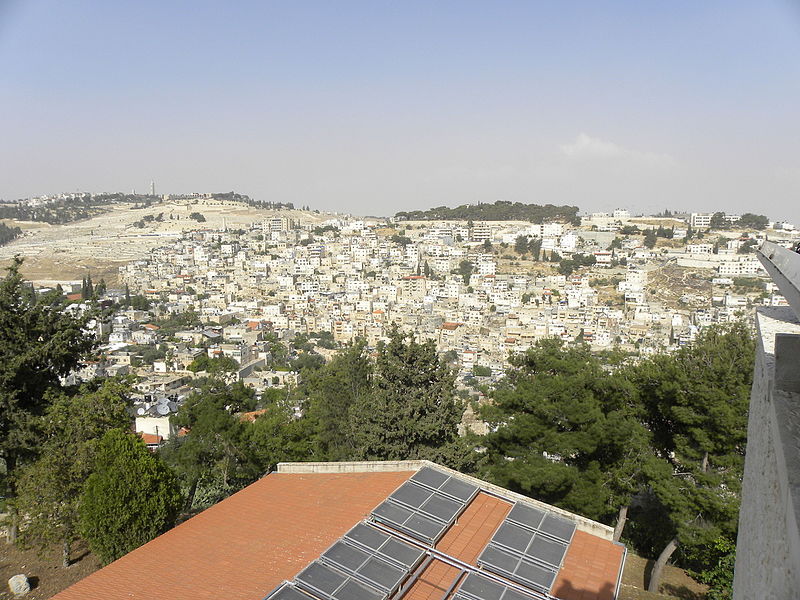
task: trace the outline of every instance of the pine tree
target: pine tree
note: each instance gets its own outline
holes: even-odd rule
[[[35,462],[23,468],[18,481],[18,508],[26,517],[21,539],[26,543],[37,545],[43,548],[53,543],[62,544],[62,566],[69,567],[71,544],[78,538],[78,502],[87,478],[93,469],[97,441],[110,429],[128,430],[130,423],[128,395],[131,391],[129,382],[106,378],[97,389],[87,383],[74,397],[58,393],[41,420],[41,455]]]
[[[315,440],[316,450],[322,460],[336,461],[350,459],[355,451],[356,445],[347,417],[354,405],[360,405],[371,392],[372,386],[373,367],[366,353],[366,343],[362,340],[358,340],[335,356],[331,361],[310,378],[308,389],[310,403],[308,415],[316,430]]]
[[[590,354],[588,346],[564,347],[559,340],[545,339],[525,353],[512,357],[509,375],[493,394],[493,402],[481,411],[493,430],[485,439],[487,450],[486,477],[500,485],[593,518],[610,520],[616,514],[622,522],[631,497],[644,483],[637,474],[652,457],[648,434],[636,418],[636,390],[622,375],[606,372],[600,362]]]
[[[670,467],[652,472],[649,477],[653,491],[669,518],[671,536],[654,566],[649,591],[658,590],[662,568],[679,545],[691,547],[711,544],[721,536],[735,537],[747,431],[747,415],[755,349],[753,337],[743,323],[709,328],[691,345],[670,356],[659,356],[643,363],[635,370],[635,382],[640,391],[648,427],[652,431],[654,446],[661,456],[669,459]]]
[[[176,415],[171,418],[171,424],[177,428],[182,427],[190,432],[185,436],[171,439],[169,444],[161,449],[161,456],[177,475],[187,494],[188,508],[213,504],[255,480],[260,473],[247,447],[245,436],[247,426],[235,413],[252,410],[255,405],[254,393],[239,382],[229,387],[220,381],[212,380],[186,400]]]
[[[458,438],[458,428],[464,408],[454,393],[454,375],[440,359],[432,342],[418,343],[394,328],[390,333],[389,343],[379,346],[372,392],[361,396],[351,407],[350,420],[355,446],[354,458],[368,460],[428,459],[458,468],[470,460],[469,453]]]
[[[9,504],[12,512],[11,541],[16,538],[17,526],[14,500],[16,469],[36,457],[39,443],[39,417],[44,414],[52,399],[48,392],[60,389],[59,379],[73,370],[84,355],[94,348],[95,340],[84,331],[91,314],[76,318],[63,310],[64,300],[55,291],[34,299],[18,271],[23,261],[17,257],[7,271],[6,277],[0,281],[0,457],[5,463],[7,475]]]

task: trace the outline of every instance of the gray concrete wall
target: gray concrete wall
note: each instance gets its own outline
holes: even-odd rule
[[[734,581],[734,600],[800,598],[800,532],[798,528],[798,509],[800,505],[800,386],[797,381],[800,376],[800,324],[789,307],[759,309],[757,314],[758,344],[750,407],[748,434]]]

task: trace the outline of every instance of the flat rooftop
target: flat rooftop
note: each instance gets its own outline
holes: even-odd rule
[[[422,460],[379,463],[289,463],[253,484],[59,593],[56,600],[136,600],[160,596],[181,599],[280,600],[287,594],[294,600],[498,600],[481,586],[470,592],[476,582],[518,595],[517,600],[556,598],[564,600],[614,600],[625,556],[624,547],[611,541],[610,528]],[[354,528],[412,550],[420,559],[403,566],[357,540]],[[373,582],[358,569],[330,552],[336,548],[369,558],[369,563],[393,574],[391,586]],[[526,552],[533,553],[532,564],[545,575],[544,584],[530,586],[522,569]],[[348,582],[335,593],[310,577],[312,568]],[[529,527],[515,516],[522,508],[544,520]],[[561,550],[551,558],[533,549],[537,541]],[[519,568],[506,569],[496,556],[518,560]],[[447,481],[447,487],[437,490],[438,483],[424,480],[425,475]],[[527,550],[512,549],[520,533]],[[412,493],[423,494],[416,509]]]

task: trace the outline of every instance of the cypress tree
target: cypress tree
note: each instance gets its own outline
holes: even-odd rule
[[[150,452],[138,436],[115,429],[105,434],[98,445],[95,471],[87,480],[79,508],[81,531],[93,552],[106,564],[113,561],[171,528],[174,524],[183,501],[176,478],[157,455]]]

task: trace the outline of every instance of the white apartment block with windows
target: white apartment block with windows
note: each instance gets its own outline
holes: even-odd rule
[[[713,213],[691,213],[690,218],[690,226],[695,229],[705,228],[709,228],[711,220]]]

